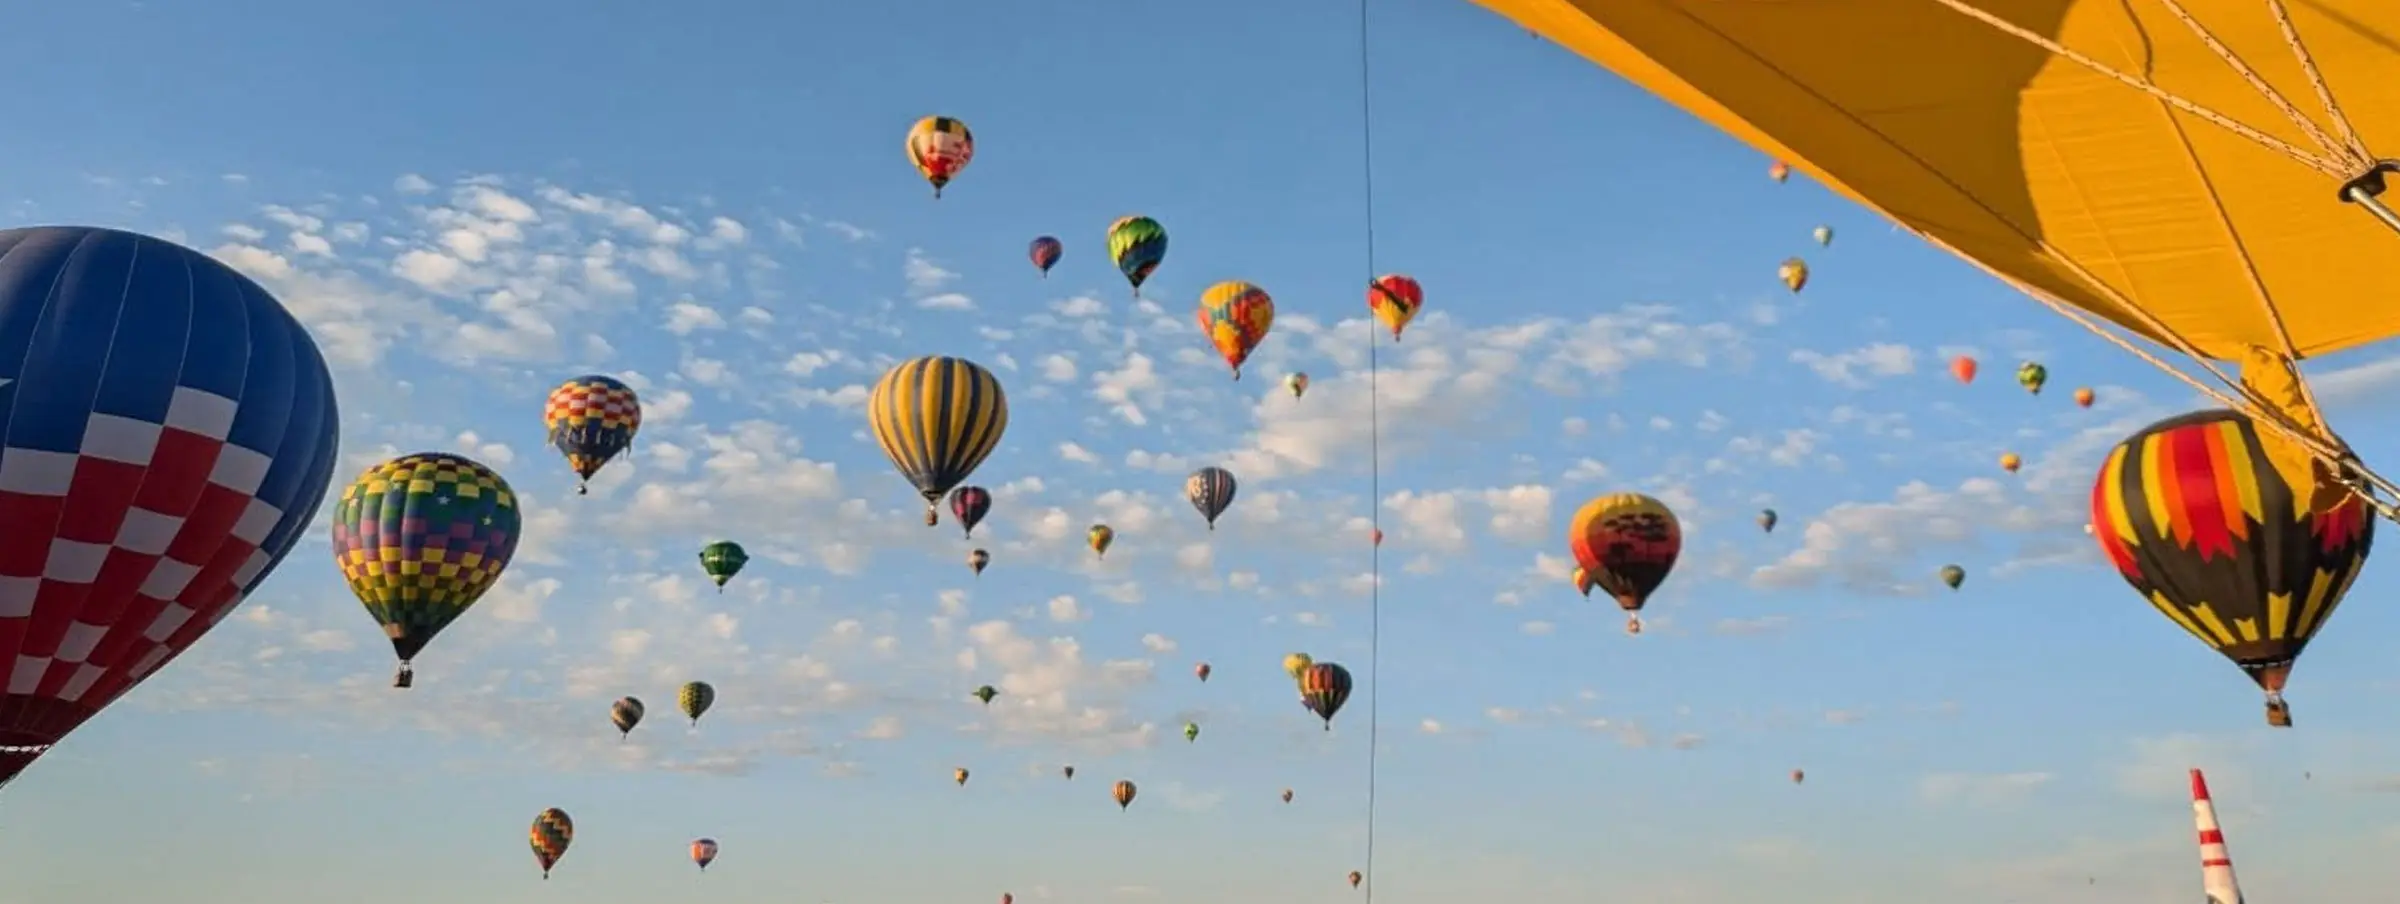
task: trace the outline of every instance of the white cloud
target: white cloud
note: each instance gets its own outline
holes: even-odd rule
[[[1900,344],[1877,342],[1853,350],[1830,354],[1807,350],[1796,350],[1789,355],[1792,361],[1807,367],[1827,381],[1848,387],[1859,388],[1866,386],[1871,379],[1901,376],[1915,372],[1916,354],[1910,347]]]

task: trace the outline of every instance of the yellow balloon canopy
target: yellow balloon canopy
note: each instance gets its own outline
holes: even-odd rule
[[[2389,262],[2400,258],[2400,223],[2374,194],[2400,166],[2376,161],[2400,156],[2399,3],[2392,0],[1874,0],[1870,2],[1689,2],[1685,0],[1477,0],[1980,265],[2105,335],[2092,314],[2195,359],[2225,381],[2221,400],[2266,415],[2298,444],[2278,465],[2306,470],[2309,453],[2341,454],[2292,362],[2400,335],[2400,306],[2374,303],[2395,281]],[[2204,359],[2240,362],[2238,382]]]

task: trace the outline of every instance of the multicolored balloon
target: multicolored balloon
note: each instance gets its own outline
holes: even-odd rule
[[[702,872],[716,859],[719,849],[719,844],[712,838],[700,838],[691,842],[689,851],[691,859]]]
[[[1275,313],[1274,302],[1265,290],[1251,283],[1237,280],[1217,283],[1204,292],[1199,303],[1196,318],[1198,325],[1231,369],[1234,379],[1240,379],[1241,366],[1271,330]]]
[[[1424,302],[1423,288],[1414,278],[1400,274],[1388,274],[1373,280],[1368,289],[1368,302],[1371,312],[1391,334],[1395,342],[1399,341],[1405,328],[1419,314]]]
[[[83,226],[0,230],[0,426],[0,629],[0,662],[12,663],[13,679],[0,689],[0,786],[4,786],[79,726],[176,657],[220,621],[276,568],[313,520],[335,469],[339,415],[328,367],[304,326],[264,288],[213,259],[175,243],[127,232]]]
[[[1779,515],[1774,509],[1769,508],[1761,511],[1756,520],[1763,532],[1771,533],[1779,521]]]
[[[588,481],[606,464],[630,448],[641,426],[642,412],[635,390],[613,377],[594,374],[570,379],[550,392],[543,414],[548,443],[565,457],[578,478],[578,495],[588,493]]]
[[[1798,293],[1804,288],[1809,276],[1809,268],[1803,259],[1797,257],[1788,258],[1779,265],[1777,273],[1779,281],[1791,292]]]
[[[480,463],[449,453],[416,453],[372,466],[344,491],[332,515],[332,553],[352,591],[387,634],[400,662],[393,686],[405,689],[413,684],[412,660],[432,639],[464,613],[496,583],[511,560],[521,535],[521,508],[505,479]]]
[[[1107,551],[1113,543],[1115,534],[1114,529],[1105,524],[1094,524],[1087,531],[1087,544],[1095,553],[1097,557],[1104,559]]]
[[[989,563],[991,557],[987,550],[978,548],[970,551],[968,558],[968,563],[973,573],[978,576],[985,570]]]
[[[1194,669],[1194,673],[1198,680],[1204,683],[1207,681],[1213,672],[1212,666],[1206,662],[1200,662],[1195,665]]]
[[[1963,567],[1955,564],[1948,564],[1939,569],[1938,576],[1943,583],[1954,591],[1959,590],[1968,574]]]
[[[1303,372],[1293,372],[1285,377],[1285,385],[1295,399],[1304,396],[1310,381],[1309,376]]]
[[[1325,730],[1330,731],[1330,722],[1350,697],[1353,685],[1351,674],[1342,666],[1332,663],[1313,663],[1301,672],[1298,678],[1299,693],[1304,706],[1323,720]]]
[[[621,732],[621,742],[629,737],[630,732],[639,724],[646,712],[644,704],[637,697],[627,696],[621,698],[613,703],[610,710],[611,723]]]
[[[1112,798],[1120,805],[1121,811],[1127,809],[1138,793],[1138,787],[1129,780],[1120,780],[1113,785],[1111,790]]]
[[[1567,540],[1573,557],[1599,588],[1609,593],[1628,614],[1627,633],[1638,634],[1642,628],[1639,613],[1649,597],[1668,577],[1681,552],[1681,532],[1679,520],[1663,502],[1638,492],[1603,495],[1588,502],[1573,519]]]
[[[722,592],[726,583],[740,572],[749,560],[746,551],[737,543],[730,541],[716,541],[705,546],[699,553],[699,559],[705,573]]]
[[[2216,409],[2163,420],[2133,434],[2109,453],[2097,476],[2091,498],[2095,537],[2104,555],[2138,594],[2174,623],[2237,665],[2265,692],[2268,723],[2287,728],[2292,720],[2282,692],[2296,661],[2343,600],[2370,553],[2376,518],[2356,497],[2347,495],[2314,512],[2319,466],[2273,448],[2247,415]]]
[[[1107,236],[1110,258],[1131,286],[1136,298],[1144,283],[1162,262],[1168,247],[1168,234],[1158,222],[1146,216],[1133,215],[1120,218],[1110,225]]]
[[[1185,488],[1187,499],[1205,519],[1209,529],[1213,532],[1215,522],[1229,507],[1236,495],[1238,485],[1233,475],[1221,467],[1210,466],[1199,469],[1188,477]]]
[[[961,767],[955,768],[953,777],[956,784],[963,787],[970,778],[970,772],[967,768]]]
[[[2020,386],[2032,394],[2038,395],[2048,379],[2048,372],[2045,366],[2037,362],[2028,361],[2021,364],[2016,373],[2016,379]]]
[[[947,117],[931,116],[918,121],[909,131],[904,142],[909,160],[919,173],[933,188],[934,196],[938,201],[944,188],[973,160],[976,145],[971,132],[963,121]]]
[[[1063,242],[1056,237],[1045,235],[1031,241],[1028,252],[1029,258],[1045,279],[1048,273],[1063,257]]]
[[[954,357],[922,357],[899,363],[878,380],[867,403],[871,432],[895,468],[915,487],[926,504],[926,525],[939,523],[935,505],[947,493],[970,476],[999,443],[1007,428],[1009,416],[1006,396],[997,378],[978,364]]]
[[[543,810],[533,821],[529,834],[531,848],[545,881],[551,870],[567,851],[574,834],[573,822],[567,813],[557,807]]]

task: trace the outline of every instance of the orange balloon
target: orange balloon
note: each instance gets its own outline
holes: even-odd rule
[[[2014,453],[2005,453],[2000,457],[1999,462],[2003,470],[2012,474],[2018,472],[2022,463],[2021,457]]]
[[[2089,408],[2095,402],[2095,395],[2093,390],[2087,387],[2075,389],[2073,399],[2079,407]]]
[[[1971,383],[1978,371],[1978,364],[1971,356],[1960,355],[1953,360],[1950,368],[1953,375],[1962,384]]]

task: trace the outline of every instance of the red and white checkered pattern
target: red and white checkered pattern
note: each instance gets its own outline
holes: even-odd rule
[[[582,426],[582,422],[596,418],[602,427],[624,426],[639,430],[641,409],[636,396],[629,390],[619,390],[594,383],[572,382],[555,389],[545,404],[545,427],[555,431],[563,425]]]
[[[8,694],[48,698],[92,710],[104,706],[188,646],[245,596],[272,558],[260,548],[284,513],[255,497],[272,461],[266,454],[226,444],[238,402],[216,394],[178,387],[162,424],[100,413],[90,417],[76,455],[10,447],[0,457],[0,523],[11,527],[0,535],[0,650]]]

